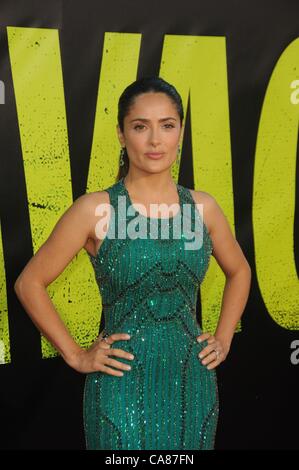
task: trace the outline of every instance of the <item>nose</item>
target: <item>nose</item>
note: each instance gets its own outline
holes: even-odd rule
[[[150,137],[150,144],[154,146],[155,147],[157,147],[158,144],[159,146],[161,141],[158,133],[159,132],[152,132],[152,133]]]
[[[153,128],[151,129],[149,140],[150,138],[150,143],[155,146],[159,144],[161,140],[160,137],[160,133],[159,129]]]

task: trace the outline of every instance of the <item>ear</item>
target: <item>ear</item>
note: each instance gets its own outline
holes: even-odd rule
[[[121,130],[118,124],[117,123],[116,128],[117,132],[119,141],[121,145],[121,146],[125,146],[125,140],[122,132],[121,131]]]
[[[183,121],[180,133],[179,142],[181,146],[182,144],[182,143],[184,132],[185,125]]]

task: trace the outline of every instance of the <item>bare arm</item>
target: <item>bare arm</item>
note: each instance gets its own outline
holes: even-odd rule
[[[251,281],[251,268],[231,230],[228,222],[222,210],[214,198],[207,193],[201,193],[201,198],[198,191],[196,192],[197,202],[204,202],[204,220],[209,230],[213,245],[213,255],[224,273],[226,277],[226,281],[223,295],[220,315],[215,334],[208,343],[212,345],[207,346],[205,353],[213,351],[217,348],[220,352],[222,361],[225,358],[229,351],[231,343],[237,324],[241,317],[245,308],[249,294]],[[214,365],[219,364],[219,360],[215,360],[215,355],[211,354]],[[209,337],[209,333],[201,335],[204,340]],[[208,364],[207,357],[203,363]]]
[[[71,336],[67,328],[55,308],[45,288],[58,277],[72,260],[77,253],[84,247],[98,219],[95,215],[95,198],[93,194],[85,194],[77,199],[68,209],[58,221],[49,237],[27,264],[16,280],[14,287],[16,294],[34,323],[41,332],[54,346],[59,352],[65,361],[72,367],[81,372],[87,372],[95,370],[112,371],[114,376],[121,374],[103,365],[103,360],[111,365],[122,364],[106,357],[109,352],[105,349],[101,349],[101,357],[97,353],[98,347],[92,347],[91,353],[87,355],[85,350],[80,347]],[[113,349],[114,353],[121,350]],[[115,341],[118,335],[113,335]]]

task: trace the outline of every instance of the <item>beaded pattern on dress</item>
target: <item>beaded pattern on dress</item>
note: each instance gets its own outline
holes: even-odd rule
[[[131,199],[122,179],[106,190],[109,194],[110,202],[115,211],[115,218],[111,217],[107,234],[96,255],[90,257],[101,296],[106,332],[110,334],[117,332],[130,333],[131,340],[117,341],[110,347],[122,349],[135,355],[132,361],[115,357],[118,361],[131,365],[132,369],[120,377],[98,372],[87,375],[84,396],[84,422],[87,449],[111,449],[115,450],[162,449],[213,449],[219,410],[216,370],[209,370],[199,361],[198,354],[208,342],[198,343],[195,337],[202,333],[196,318],[196,305],[198,290],[208,268],[213,245],[206,227],[202,222],[202,248],[195,250],[187,250],[183,247],[186,240],[183,233],[180,239],[160,239],[162,224],[167,225],[171,235],[174,222],[180,218],[181,212],[167,220],[155,219],[159,235],[157,239],[108,238],[114,222],[117,232],[119,223],[125,226],[137,215],[125,215],[123,219],[118,217],[118,196],[125,196],[126,206],[130,206]],[[195,228],[195,217],[201,218],[190,191],[181,185],[177,185],[181,211],[184,204],[191,204],[191,228]],[[148,224],[153,223],[152,219],[139,214]]]

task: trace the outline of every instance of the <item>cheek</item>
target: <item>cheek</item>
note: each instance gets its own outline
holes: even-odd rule
[[[166,134],[165,135],[164,140],[165,138],[165,143],[166,141],[169,145],[170,146],[175,146],[178,144],[179,136],[180,136],[179,131],[173,130],[172,131]]]
[[[143,135],[140,134],[138,135],[134,134],[136,135],[132,135],[128,143],[128,145],[133,149],[137,149],[135,150],[142,149],[146,144],[146,137],[143,133]]]

